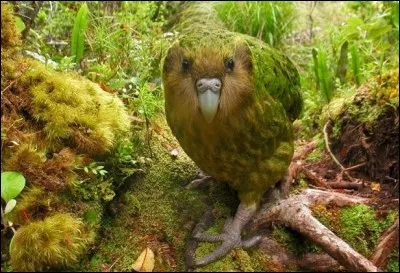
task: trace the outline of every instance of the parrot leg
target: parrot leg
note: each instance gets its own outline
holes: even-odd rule
[[[198,175],[199,178],[192,181],[184,188],[189,189],[193,189],[197,188],[201,185],[205,184],[213,180],[213,178],[212,177],[207,175],[202,171],[200,170],[199,174]]]
[[[250,239],[244,240],[241,239],[241,234],[246,224],[251,220],[257,209],[257,206],[247,206],[242,203],[239,206],[235,216],[233,219],[231,218],[226,221],[222,233],[218,235],[214,235],[203,233],[198,233],[193,235],[194,239],[198,241],[215,242],[222,242],[221,246],[218,247],[215,251],[208,255],[195,262],[195,266],[203,266],[215,261],[226,255],[231,250],[236,247],[240,247],[247,248],[251,247],[259,243],[262,237],[258,236],[251,237]]]

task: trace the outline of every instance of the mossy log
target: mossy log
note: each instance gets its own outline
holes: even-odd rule
[[[372,79],[369,82],[358,88],[356,93],[351,99],[344,103],[340,103],[342,97],[332,101],[326,109],[329,113],[329,108],[333,109],[338,105],[336,113],[331,116],[333,125],[330,129],[330,140],[332,143],[332,151],[345,168],[350,167],[360,164],[364,164],[356,170],[379,182],[389,182],[398,181],[399,177],[399,160],[398,162],[399,139],[398,135],[399,129],[399,85],[398,76],[399,70],[398,69]]]

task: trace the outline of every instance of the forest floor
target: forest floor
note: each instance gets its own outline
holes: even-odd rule
[[[208,187],[190,190],[184,186],[196,177],[197,168],[180,148],[161,117],[152,127],[153,135],[151,143],[153,151],[156,155],[153,163],[144,175],[129,183],[120,197],[113,201],[103,222],[98,241],[91,253],[75,270],[84,271],[131,271],[141,252],[148,247],[154,251],[156,259],[154,271],[183,271],[187,269],[185,262],[186,244],[194,227],[204,212],[211,210],[216,222],[208,232],[219,232],[226,217],[233,215],[239,202],[235,192],[222,183],[213,183]],[[300,234],[278,225],[264,232],[265,238],[260,247],[248,250],[236,249],[219,261],[201,268],[197,268],[196,271],[254,271],[267,270],[271,271],[312,270],[343,271],[342,267],[307,239]],[[324,151],[318,160],[305,158],[316,150],[315,142],[296,141],[296,151],[306,150],[306,152],[295,153],[294,164],[303,166],[292,184],[291,196],[299,193],[306,188],[314,188],[366,198],[372,201],[369,205],[373,208],[378,222],[383,221],[398,208],[398,183],[379,183],[370,179],[364,174],[356,170],[348,171],[353,180],[351,181],[344,175],[328,153]],[[216,244],[200,243],[196,253],[197,257],[209,253]],[[356,242],[367,245],[371,256],[373,246],[368,240],[363,238]],[[274,256],[269,253],[271,247],[283,250]],[[332,215],[325,212],[333,209],[326,206],[324,215]],[[178,152],[177,156],[170,154],[175,148]],[[321,180],[324,185],[336,189],[328,189],[321,185]],[[269,238],[274,239],[278,244],[270,242]],[[370,211],[364,211],[367,215]]]

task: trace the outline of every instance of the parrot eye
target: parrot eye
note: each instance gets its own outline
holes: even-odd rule
[[[232,58],[229,58],[226,62],[226,64],[225,65],[228,73],[232,72],[234,67],[234,62]]]
[[[184,59],[182,63],[182,68],[184,72],[188,72],[190,68],[190,61],[186,59]]]

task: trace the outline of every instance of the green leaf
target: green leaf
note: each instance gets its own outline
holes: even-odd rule
[[[14,237],[15,239],[15,233],[14,235],[11,239],[9,247],[9,253],[12,253],[12,249],[16,248],[15,247],[14,243],[15,245]]]
[[[24,176],[20,173],[18,172],[9,171],[1,173],[1,195],[3,199],[7,202],[12,199],[18,196],[25,186],[25,180]]]
[[[92,172],[97,175],[97,171],[94,169],[92,169]]]
[[[8,201],[4,210],[4,214],[6,214],[12,211],[16,204],[17,203],[15,199],[12,199]]]
[[[352,70],[357,86],[360,86],[361,82],[360,63],[359,51],[356,45],[354,44],[353,44],[350,49],[350,51],[352,59]]]
[[[348,60],[348,41],[344,42],[341,48],[340,56],[337,67],[336,76],[336,77],[340,79],[341,84],[343,84],[345,81],[346,76],[347,72]]]
[[[93,209],[89,209],[85,214],[84,217],[87,222],[92,225],[97,223],[98,221],[99,216],[97,212]]]
[[[318,53],[316,49],[314,47],[312,50],[313,59],[314,67],[313,65],[315,78],[316,84],[316,88],[319,89],[320,87],[320,81],[318,73]]]
[[[318,72],[320,83],[321,90],[321,94],[326,103],[329,103],[333,95],[332,84],[331,82],[332,78],[330,72],[328,68],[328,64],[326,55],[325,51],[321,50],[319,50],[318,55]]]
[[[25,25],[21,18],[17,16],[15,16],[15,24],[17,28],[17,31],[20,33],[24,30],[26,26]]]
[[[84,43],[85,31],[86,33],[88,18],[87,20],[88,14],[88,8],[86,3],[84,3],[79,10],[75,19],[74,25],[72,33],[71,46],[71,55],[75,57],[74,62],[79,63],[82,58],[84,49]]]
[[[89,171],[89,170],[85,165],[84,170],[87,174]]]

